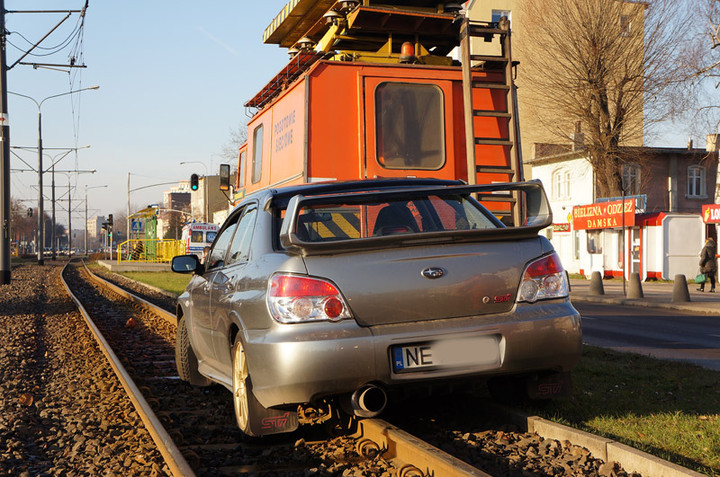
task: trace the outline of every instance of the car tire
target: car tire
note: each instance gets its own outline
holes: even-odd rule
[[[175,353],[176,366],[180,379],[186,381],[195,386],[207,386],[211,383],[209,379],[198,372],[198,360],[191,346],[185,318],[182,317],[178,320]]]
[[[236,338],[232,351],[232,381],[233,403],[237,425],[244,434],[252,437],[291,432],[298,428],[297,412],[267,408],[263,407],[254,395],[252,388],[252,382],[249,374],[245,352],[240,338]]]

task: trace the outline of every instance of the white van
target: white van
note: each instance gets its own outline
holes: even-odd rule
[[[182,239],[185,244],[185,253],[195,255],[202,259],[204,249],[212,244],[219,229],[218,225],[211,223],[205,223],[193,222],[185,225],[182,231]]]

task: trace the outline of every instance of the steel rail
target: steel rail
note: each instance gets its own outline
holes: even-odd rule
[[[176,315],[165,310],[153,304],[102,278],[96,275],[89,270],[83,261],[84,266],[91,279],[100,285],[109,288],[118,294],[134,302],[150,312],[158,315],[170,323],[176,325],[177,321]]]
[[[401,462],[407,465],[401,467],[399,475],[418,475],[417,472],[413,473],[410,468],[414,468],[425,476],[492,477],[491,475],[429,444],[381,419],[373,418],[358,421],[358,431],[353,437],[358,439],[358,452],[363,453],[364,440],[369,440],[375,443],[383,451],[383,457],[396,463]]]
[[[61,279],[68,294],[75,303],[100,347],[129,397],[135,409],[142,420],[169,468],[172,475],[179,477],[195,477],[194,472],[143,396],[141,392],[128,373],[97,327],[80,301],[72,292],[68,284],[62,276],[70,261],[62,268]],[[86,267],[83,263],[89,274],[93,276]]]

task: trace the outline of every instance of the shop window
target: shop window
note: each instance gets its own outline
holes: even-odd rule
[[[444,102],[442,90],[437,85],[387,82],[379,84],[375,92],[377,152],[378,162],[387,169],[413,169],[436,170],[442,168],[445,162],[445,137]]]
[[[262,124],[256,128],[253,133],[253,146],[252,169],[252,183],[254,184],[260,182],[262,173],[263,147],[263,126]]]
[[[706,192],[705,169],[704,166],[694,165],[689,167],[688,166],[687,177],[687,197],[694,198],[706,198]]]
[[[639,166],[634,164],[627,164],[622,166],[622,179],[625,192],[625,195],[639,195],[640,193],[641,170]]]
[[[587,248],[587,252],[590,254],[603,254],[602,245],[602,236],[600,230],[589,230],[586,232]]]
[[[563,168],[564,169],[559,169],[553,172],[552,177],[552,196],[553,200],[570,199],[570,174],[568,170]]]

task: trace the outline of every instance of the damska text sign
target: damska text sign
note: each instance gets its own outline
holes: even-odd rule
[[[599,229],[621,227],[623,226],[623,201],[620,200],[573,207],[573,229],[578,230]],[[635,200],[629,199],[624,202],[624,226],[634,226],[635,222]]]

